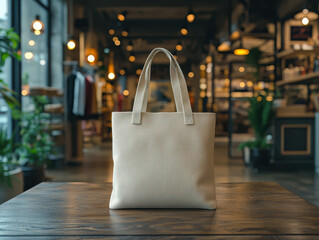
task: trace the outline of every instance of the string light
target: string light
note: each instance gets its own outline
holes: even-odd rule
[[[26,52],[24,55],[24,56],[27,60],[31,60],[33,57],[34,56],[32,52]]]
[[[182,35],[187,35],[188,33],[188,31],[186,27],[184,27],[186,26],[182,27],[180,31]]]
[[[28,46],[34,46],[35,45],[35,41],[33,40],[29,40],[28,44],[30,45]]]
[[[108,31],[110,35],[114,35],[115,34],[115,30],[113,29],[109,29],[109,31]]]
[[[129,61],[132,62],[133,62],[137,59],[136,58],[134,54],[131,54],[129,57]]]
[[[187,17],[186,18],[189,23],[191,23],[195,20],[195,16],[194,12],[190,9],[188,12]]]
[[[118,20],[122,22],[125,21],[127,13],[127,11],[124,11],[120,13],[117,15]]]
[[[141,69],[137,69],[136,72],[137,75],[140,75],[142,71]]]
[[[124,90],[123,93],[124,96],[128,96],[129,95],[129,91],[128,90]]]
[[[182,45],[180,41],[178,41],[176,45],[176,49],[177,51],[181,51],[183,49]]]
[[[120,75],[125,75],[125,70],[123,69],[120,70]]]
[[[189,78],[193,78],[194,77],[194,73],[193,72],[189,72],[188,75]]]

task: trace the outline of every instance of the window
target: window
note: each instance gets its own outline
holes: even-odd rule
[[[35,1],[21,1],[21,50],[22,78],[22,89],[27,89],[30,87],[42,87],[47,86],[48,80],[48,50],[48,21],[48,14],[46,10],[42,7]],[[37,15],[44,24],[44,32],[39,35],[35,35],[31,30],[31,23],[35,20]],[[27,110],[28,106],[30,106],[30,99],[27,97],[22,97],[22,106],[23,110]]]
[[[11,24],[10,18],[11,18],[10,12],[11,0],[0,0],[0,28],[5,29],[10,28]],[[10,116],[9,112],[10,112],[8,107],[4,100],[0,98],[0,128],[9,128],[9,122]],[[11,86],[11,59],[7,59],[7,60],[3,69],[2,68],[3,72],[0,72],[0,79],[1,79],[10,86]]]

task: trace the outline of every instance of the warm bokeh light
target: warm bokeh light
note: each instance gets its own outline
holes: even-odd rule
[[[273,96],[272,95],[268,95],[266,98],[266,101],[273,101]]]
[[[140,75],[142,71],[141,69],[137,69],[136,72],[137,75]]]
[[[189,72],[188,75],[189,78],[193,78],[194,77],[194,73],[193,72]]]
[[[125,75],[125,70],[123,69],[121,69],[119,73],[121,74],[119,75]]]
[[[109,29],[109,33],[110,35],[114,35],[115,34],[115,30],[113,29]]]
[[[202,89],[203,90],[207,88],[207,84],[205,83],[201,83],[200,85],[200,89]]]
[[[183,27],[180,32],[181,32],[182,35],[187,35],[188,34],[188,30],[184,27]]]
[[[114,37],[111,39],[115,42],[116,41],[118,41],[118,37],[114,36],[116,37]]]
[[[30,60],[32,59],[34,55],[33,54],[32,52],[26,52],[24,55],[25,59]]]
[[[72,39],[70,39],[67,44],[68,49],[70,50],[74,50],[76,46],[76,44],[74,40]]]
[[[118,20],[123,22],[124,20],[125,22],[126,17],[126,13],[124,12],[120,13],[117,15]]]
[[[252,87],[253,86],[253,82],[252,81],[248,81],[246,85],[248,86],[246,87]]]
[[[121,42],[118,40],[117,40],[114,42],[116,46],[120,46]]]
[[[133,62],[137,59],[136,58],[134,55],[130,55],[129,57],[129,61],[132,62]]]
[[[242,66],[240,67],[239,67],[238,71],[239,69],[239,72],[243,73],[245,70],[246,69]]]
[[[243,88],[246,86],[245,82],[240,82],[240,87]]]
[[[94,63],[95,59],[94,55],[91,54],[87,56],[87,61],[90,63]]]
[[[36,16],[36,20],[34,20],[31,24],[31,30],[35,35],[39,35],[44,32],[44,25],[42,21],[40,19],[38,15]]]
[[[234,52],[235,55],[241,56],[248,55],[249,54],[249,50],[248,49],[240,48],[239,49],[235,49]]]
[[[206,65],[202,64],[201,66],[200,64],[200,70],[205,71],[206,69]]]
[[[35,41],[33,40],[29,40],[28,44],[30,45],[28,46],[34,46],[35,45]]]
[[[128,32],[125,30],[123,30],[121,34],[122,34],[123,37],[127,37],[128,36]]]
[[[195,19],[195,15],[193,11],[191,10],[189,10],[189,11],[186,18],[189,23],[192,23]]]
[[[307,17],[303,17],[301,21],[303,25],[308,25],[309,23],[309,19]]]
[[[200,97],[203,98],[207,97],[206,96],[206,92],[205,91],[201,91],[200,93]]]
[[[35,20],[34,22],[33,20],[32,27],[34,30],[35,31],[41,31],[43,28],[43,23],[39,20]]]
[[[178,44],[177,42],[176,49],[177,51],[181,51],[183,48],[180,42]]]
[[[115,74],[112,72],[111,71],[108,75],[108,77],[111,81],[112,80],[115,78]]]
[[[128,90],[124,90],[123,93],[124,96],[128,96],[129,95],[129,91]]]

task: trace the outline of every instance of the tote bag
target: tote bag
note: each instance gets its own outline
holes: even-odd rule
[[[189,208],[216,209],[216,203],[213,164],[215,126],[216,117],[214,113],[193,113],[191,107],[186,84],[182,71],[172,54],[164,48],[155,48],[148,57],[141,73],[136,93],[132,112],[112,112],[113,156],[114,167],[113,174],[113,188],[109,205],[110,209],[143,208]],[[158,52],[163,52],[170,59],[170,75],[177,112],[162,112],[154,113],[146,112],[147,99],[150,80],[151,64],[154,57]]]

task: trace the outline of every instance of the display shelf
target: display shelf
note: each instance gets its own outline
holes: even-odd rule
[[[233,99],[240,98],[248,98],[253,96],[253,93],[251,92],[232,92],[232,97]],[[214,98],[220,99],[224,99],[229,98],[229,92],[225,92],[221,91],[222,92],[214,92],[217,93]]]
[[[279,80],[276,84],[277,86],[281,86],[293,84],[300,84],[311,83],[315,81],[318,81],[319,83],[319,72],[313,72],[315,73],[304,74],[306,75],[298,76],[296,77],[283,80]]]
[[[277,58],[289,59],[290,58],[297,58],[302,55],[305,56],[307,56],[315,54],[319,54],[319,48],[315,48],[312,50],[293,50],[295,49],[284,50],[282,51],[277,54]]]

